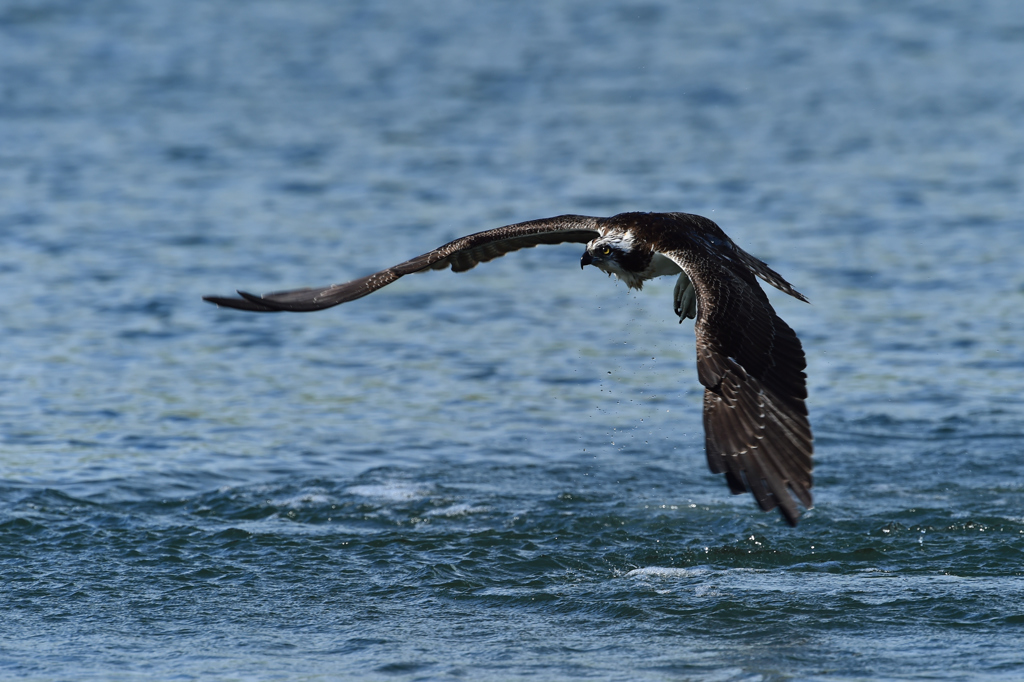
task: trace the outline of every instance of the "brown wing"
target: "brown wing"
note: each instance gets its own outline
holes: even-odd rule
[[[696,324],[698,377],[704,387],[704,420],[707,460],[712,473],[724,473],[732,493],[752,492],[762,510],[778,507],[789,524],[795,526],[800,516],[796,500],[808,508],[812,506],[812,435],[804,402],[807,396],[804,351],[795,333],[774,311],[751,271],[727,259],[695,258],[690,253],[676,259],[692,280],[699,300]]]
[[[281,311],[304,312],[320,310],[363,297],[395,281],[405,275],[429,269],[441,270],[449,267],[456,272],[462,272],[510,252],[543,244],[553,244],[566,242],[583,243],[589,242],[600,234],[596,227],[598,218],[575,215],[565,215],[506,226],[473,234],[453,241],[427,253],[382,271],[345,283],[319,288],[308,288],[272,293],[259,296],[239,291],[240,298],[205,296],[205,300],[220,306],[256,312],[277,312]]]

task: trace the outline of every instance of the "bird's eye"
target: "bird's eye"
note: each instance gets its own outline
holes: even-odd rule
[[[600,253],[605,256],[610,255],[610,254],[612,250],[608,245],[603,245],[600,249]]]

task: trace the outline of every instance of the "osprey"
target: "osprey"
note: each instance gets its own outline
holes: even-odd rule
[[[515,224],[469,235],[395,266],[343,284],[285,291],[258,296],[239,291],[241,298],[203,297],[216,305],[256,312],[316,311],[361,298],[406,275],[430,269],[461,272],[516,250],[544,244],[586,243],[580,266],[593,265],[625,282],[629,288],[641,289],[645,280],[666,275],[679,275],[674,290],[674,310],[681,320],[695,318],[698,381],[705,387],[703,403],[706,455],[711,472],[723,473],[732,494],[752,493],[763,511],[778,507],[788,523],[795,527],[801,515],[796,503],[812,507],[812,437],[805,401],[807,396],[804,351],[795,333],[775,312],[755,277],[802,301],[808,300],[775,271],[737,246],[713,221],[701,216],[682,213],[624,213],[608,218],[567,215]]]

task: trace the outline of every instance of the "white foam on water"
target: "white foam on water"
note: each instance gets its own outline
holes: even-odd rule
[[[322,489],[311,489],[311,490],[287,497],[275,498],[270,498],[269,503],[274,506],[295,509],[309,507],[317,507],[324,506],[332,502],[332,498],[328,496],[327,492]]]
[[[667,567],[658,567],[645,567],[631,570],[623,576],[626,578],[643,577],[692,577],[706,573],[706,569],[683,568]]]
[[[346,488],[345,492],[352,495],[389,501],[407,501],[426,497],[428,492],[424,487],[399,483],[386,483],[384,484],[356,485]]]
[[[468,503],[459,503],[442,508],[429,511],[424,514],[424,516],[431,517],[445,517],[450,518],[485,512],[489,511],[489,508],[484,506],[474,506]]]

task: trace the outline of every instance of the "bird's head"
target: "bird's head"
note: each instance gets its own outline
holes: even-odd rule
[[[632,236],[627,232],[614,232],[597,238],[588,243],[581,260],[581,268],[590,264],[623,281],[631,288],[640,288],[642,281],[640,274],[650,262],[651,253],[635,246]]]

